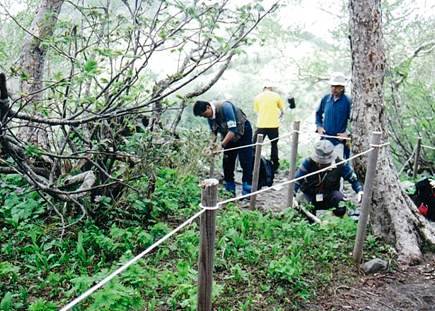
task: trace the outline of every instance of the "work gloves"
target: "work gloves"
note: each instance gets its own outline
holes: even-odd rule
[[[299,204],[295,197],[293,199],[293,208],[299,209],[297,208],[299,208]]]
[[[362,202],[363,194],[364,194],[363,191],[361,191],[357,193],[357,202],[360,203]]]
[[[212,143],[207,147],[204,150],[204,155],[206,156],[210,156],[219,152],[222,151],[222,147],[219,142],[215,142],[213,143]]]

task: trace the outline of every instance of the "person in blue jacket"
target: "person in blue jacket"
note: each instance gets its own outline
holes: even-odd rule
[[[210,102],[199,100],[193,105],[193,112],[195,116],[199,116],[207,118],[211,131],[215,134],[219,133],[222,137],[221,146],[224,150],[236,147],[252,144],[252,128],[250,123],[243,111],[232,103],[228,101],[218,102]],[[223,165],[225,189],[235,195],[236,191],[234,176],[235,165],[237,156],[239,157],[240,164],[242,168],[242,194],[246,194],[251,193],[253,161],[253,149],[251,145],[244,148],[233,150],[224,151],[223,160]]]
[[[348,121],[350,119],[351,107],[351,100],[345,93],[346,77],[341,73],[333,73],[329,81],[331,88],[331,92],[322,98],[316,112],[316,131],[322,135],[336,136],[345,138],[349,136],[347,129]],[[346,145],[344,139],[334,138],[323,138],[332,142],[335,147],[337,155],[343,158],[349,158],[350,150]]]
[[[294,190],[297,195],[297,202],[305,201],[310,203],[314,206],[316,210],[321,210],[333,208],[333,213],[337,216],[343,216],[346,212],[346,208],[339,205],[339,202],[344,200],[344,196],[340,190],[340,178],[342,177],[350,183],[353,189],[357,194],[357,201],[361,202],[363,193],[362,186],[350,165],[347,163],[337,165],[323,172],[307,177],[295,182]],[[314,152],[311,157],[305,158],[295,174],[295,178],[303,177],[308,174],[329,166],[334,163],[340,162],[342,159],[337,156],[334,149],[334,145],[328,140],[321,140],[314,145]],[[301,193],[298,193],[300,189]]]

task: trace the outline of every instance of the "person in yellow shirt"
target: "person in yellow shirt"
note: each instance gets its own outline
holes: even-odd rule
[[[272,140],[271,147],[271,160],[275,171],[279,168],[278,145],[278,139],[279,133],[280,119],[283,115],[284,111],[284,102],[280,95],[272,90],[271,84],[266,84],[262,92],[255,97],[253,105],[254,110],[257,114],[256,130],[254,136],[254,143],[256,140],[258,134],[262,134]]]

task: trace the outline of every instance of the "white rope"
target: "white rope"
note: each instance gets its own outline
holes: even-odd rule
[[[214,154],[225,153],[223,152],[234,150],[241,149],[254,146],[258,145],[258,143],[251,143],[253,144],[246,145],[230,148],[225,149],[221,149],[217,151],[213,151],[212,153]]]
[[[236,150],[245,148],[258,145],[265,145],[270,143],[273,141],[286,137],[291,135],[294,131],[291,131],[291,132],[280,136],[271,140],[266,141],[260,144],[258,142],[247,145],[240,146],[231,148],[223,149],[216,151],[211,152],[214,154],[216,154],[223,153],[227,151]]]
[[[60,311],[65,311],[69,310],[92,294],[97,290],[102,287],[106,284],[116,276],[124,271],[129,267],[135,263],[144,256],[150,252],[180,230],[191,223],[195,219],[207,210],[202,209],[175,229],[167,234],[162,238],[150,246],[145,250],[124,264],[119,268],[106,277],[101,281],[92,287],[69,303],[63,307]]]
[[[218,202],[217,205],[221,205],[240,200],[241,199],[245,198],[265,192],[272,189],[273,187],[277,187],[293,183],[302,179],[304,179],[310,176],[318,174],[318,173],[326,171],[337,166],[345,163],[351,161],[351,160],[368,153],[374,150],[373,146],[372,148],[369,149],[353,156],[347,159],[340,161],[329,166],[314,172],[305,175],[294,179],[285,181],[281,183],[273,185],[273,186],[262,189],[248,194]]]
[[[245,145],[231,148],[218,150],[219,151],[214,151],[211,153],[216,154],[223,153],[227,151],[229,151],[241,149],[258,145],[260,145],[260,144],[257,142],[247,145]],[[266,141],[264,141],[261,145],[266,145],[276,140],[284,138],[289,136],[296,132],[299,133],[304,133],[299,130],[293,130],[290,132],[270,140]],[[327,138],[334,138],[342,140],[351,140],[351,138],[349,137],[335,136],[320,134],[317,133],[319,136]]]
[[[421,145],[421,147],[427,148],[433,150],[435,150],[435,147],[430,146],[426,145]]]
[[[213,211],[218,209],[221,207],[218,204],[214,206],[208,207],[209,206],[204,206],[200,203],[199,205],[202,209],[207,210]]]
[[[292,130],[291,132],[277,137],[275,138],[262,143],[262,145],[268,144],[276,140],[284,138],[290,136],[295,132],[297,131]]]

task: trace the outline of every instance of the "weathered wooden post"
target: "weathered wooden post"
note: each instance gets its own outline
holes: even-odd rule
[[[417,175],[418,167],[419,158],[420,160],[421,144],[422,139],[423,138],[419,137],[417,139],[416,151],[414,160],[413,173],[414,180]]]
[[[215,161],[215,157],[216,155],[213,151],[210,156],[210,169],[209,178],[214,178]],[[211,141],[213,145],[217,140],[217,136],[214,134],[212,134],[212,136]]]
[[[294,121],[293,124],[293,129],[291,145],[290,167],[290,169],[288,177],[290,180],[294,178],[296,170],[297,153],[298,145],[299,131],[300,125],[300,121]],[[293,207],[293,203],[294,185],[293,183],[289,183],[288,186],[287,207]]]
[[[251,192],[254,192],[258,190],[258,185],[260,169],[261,152],[262,148],[263,138],[263,134],[258,134],[257,137],[257,141],[256,139],[257,144],[255,147],[255,155],[253,173]],[[250,209],[254,209],[256,204],[256,195],[252,195],[250,198]]]
[[[353,258],[356,264],[361,263],[363,246],[366,235],[366,228],[368,219],[369,211],[372,195],[373,182],[375,178],[377,161],[378,157],[379,145],[381,137],[381,132],[373,132],[371,139],[371,145],[375,149],[369,153],[367,164],[367,168],[365,180],[364,185],[364,192],[362,202],[361,211],[359,219],[358,224],[356,239],[353,252]]]
[[[202,311],[208,311],[212,310],[212,295],[213,273],[213,267],[215,243],[215,233],[216,229],[215,225],[216,211],[215,209],[217,205],[217,188],[219,183],[217,179],[206,179],[201,184],[202,189],[201,204],[203,208],[208,209],[201,215],[200,224],[200,247],[198,265],[198,291],[197,310]]]

